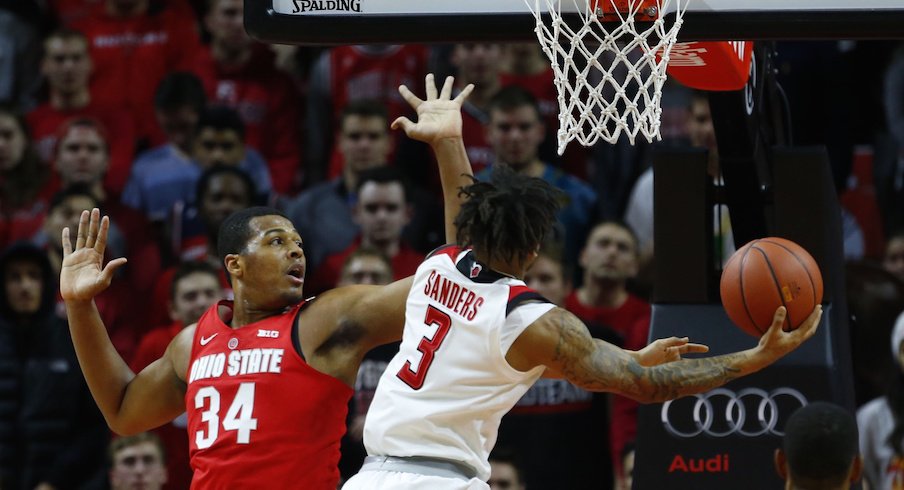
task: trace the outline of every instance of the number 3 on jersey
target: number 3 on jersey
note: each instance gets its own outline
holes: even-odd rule
[[[236,431],[237,444],[249,444],[251,432],[257,429],[257,419],[252,417],[254,402],[255,383],[241,383],[234,399],[222,421],[223,429],[227,431]],[[220,394],[216,388],[209,386],[199,389],[195,396],[195,408],[200,409],[206,406],[209,408],[201,413],[201,421],[207,423],[206,436],[204,431],[196,431],[195,443],[198,449],[207,449],[217,440],[220,424],[219,412],[220,408]]]
[[[416,390],[421,388],[423,384],[428,370],[433,361],[436,350],[440,347],[451,326],[451,319],[449,315],[430,305],[428,305],[424,323],[428,326],[436,326],[437,328],[432,338],[423,337],[418,344],[418,349],[422,354],[421,359],[416,369],[412,369],[411,361],[406,361],[397,376],[404,382],[412,388]]]

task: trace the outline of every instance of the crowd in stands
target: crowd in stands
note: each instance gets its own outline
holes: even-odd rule
[[[706,96],[671,82],[665,89],[662,142],[569,147],[561,157],[554,152],[558,107],[549,63],[536,43],[305,47],[264,45],[248,37],[243,25],[244,0],[0,0],[0,317],[0,489],[129,488],[130,478],[168,489],[188,489],[190,474],[185,414],[149,434],[113,439],[81,376],[58,295],[62,228],[76,229],[81,210],[97,207],[112,218],[107,256],[130,259],[96,303],[116,349],[136,372],[160,357],[171,339],[209,306],[232,295],[215,247],[219,226],[231,212],[256,205],[272,205],[286,212],[305,242],[307,295],[350,284],[385,284],[413,273],[426,254],[444,242],[439,178],[429,148],[388,127],[397,116],[414,116],[397,90],[401,83],[422,94],[425,73],[455,74],[456,89],[476,85],[463,110],[464,138],[475,177],[486,180],[496,164],[548,181],[567,195],[555,232],[526,278],[528,285],[581,318],[594,336],[634,350],[646,345],[651,317],[650,288],[642,274],[652,260],[652,154],[658,145],[696,146],[710,150],[713,181],[719,182],[718,155]],[[879,284],[888,284],[882,319],[866,326],[867,305],[856,327],[880,332],[880,344],[854,350],[854,363],[885,355],[884,374],[900,372],[886,348],[894,319],[904,306],[904,45],[877,42],[777,43],[778,81],[786,86],[797,144],[828,144],[844,213],[846,258],[852,263],[851,309],[869,304]],[[586,392],[558,379],[537,382],[503,421],[495,461],[518,461],[517,467],[493,475],[492,488],[627,489],[637,427],[637,403],[623,398]],[[342,476],[354,475],[365,456],[360,432],[376,383],[398,344],[372,350],[361,365],[343,446]],[[869,371],[859,402],[883,395],[882,374]],[[904,475],[901,442],[880,452]],[[727,214],[718,227],[726,259],[733,246]],[[864,453],[865,474],[883,473]],[[899,393],[889,409],[902,412]],[[902,438],[900,423],[889,422],[897,437]]]

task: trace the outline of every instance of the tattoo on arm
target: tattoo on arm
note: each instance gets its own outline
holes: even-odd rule
[[[609,391],[619,393],[645,403],[665,401],[715,388],[745,374],[743,367],[749,359],[749,353],[741,352],[707,358],[685,359],[652,367],[643,367],[623,349],[598,339],[591,338],[584,324],[574,316],[563,311],[556,323],[558,337],[553,360],[565,378],[583,388],[593,391]]]

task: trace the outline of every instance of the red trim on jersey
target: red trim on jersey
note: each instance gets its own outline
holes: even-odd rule
[[[434,257],[434,256],[445,255],[449,256],[454,263],[459,253],[463,250],[460,246],[453,244],[449,244],[438,247],[427,255],[427,259]]]
[[[526,286],[514,285],[516,286],[510,286],[508,301],[510,303],[518,296],[522,294],[529,293],[537,293],[534,290]]]

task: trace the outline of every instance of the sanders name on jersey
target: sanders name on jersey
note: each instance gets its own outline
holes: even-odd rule
[[[484,299],[466,288],[450,280],[433,270],[430,273],[424,289],[424,294],[443,305],[462,317],[470,321],[474,319],[480,307],[484,303]]]
[[[278,348],[253,348],[255,349],[233,350],[227,354],[220,353],[205,355],[195,360],[191,367],[189,383],[199,380],[220,377],[224,372],[230,376],[236,376],[261,373],[280,373],[284,349]]]

